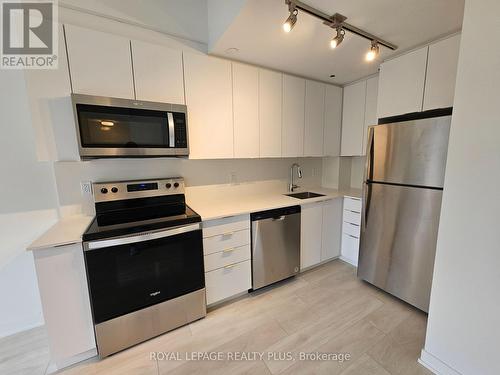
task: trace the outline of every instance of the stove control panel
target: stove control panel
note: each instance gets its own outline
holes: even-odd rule
[[[169,195],[184,194],[184,180],[180,177],[174,177],[168,178],[150,180],[130,181],[108,182],[93,183],[94,201],[95,203],[101,202],[121,200]]]

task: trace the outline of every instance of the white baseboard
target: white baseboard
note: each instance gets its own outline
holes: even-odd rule
[[[47,369],[46,374],[51,374],[56,372],[60,370],[97,356],[97,349],[95,348],[87,351],[65,359],[58,361],[58,363],[51,361]]]
[[[423,349],[422,349],[420,358],[418,360],[419,363],[433,373],[437,375],[461,375],[460,373],[453,369],[436,357]]]
[[[341,260],[352,265],[352,266],[357,267],[358,265],[358,264],[350,259],[347,258],[341,255],[339,258]]]

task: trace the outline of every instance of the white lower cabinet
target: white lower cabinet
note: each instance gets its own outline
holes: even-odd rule
[[[248,214],[209,221],[203,223],[203,238],[206,293],[207,305],[213,304],[247,291],[251,288],[251,261],[250,238],[250,218]]]
[[[361,220],[361,198],[345,197],[344,200],[342,227],[342,234],[341,255],[342,259],[355,266],[358,264],[360,230]]]
[[[322,262],[340,255],[340,238],[342,214],[342,198],[303,205],[301,211],[301,270],[309,268]]]
[[[36,270],[45,323],[49,338],[51,365],[54,369],[60,369],[89,358],[97,354],[87,281],[82,244],[78,243],[64,246],[33,250]]]
[[[251,260],[247,260],[242,262],[225,266],[221,268],[205,273],[207,306],[228,298],[246,291],[251,288]]]

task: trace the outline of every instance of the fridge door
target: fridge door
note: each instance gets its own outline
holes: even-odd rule
[[[419,186],[443,187],[447,153],[451,116],[440,117],[374,126],[370,128],[372,145],[369,145],[370,169],[367,179],[374,181]]]
[[[367,183],[364,188],[365,201],[363,206],[358,273],[359,277],[413,305],[422,310],[428,311],[437,237],[442,195],[441,190],[390,185],[372,183]]]

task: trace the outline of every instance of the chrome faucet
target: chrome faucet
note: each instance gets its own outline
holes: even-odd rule
[[[295,189],[299,187],[299,186],[294,184],[294,176],[293,171],[294,173],[294,167],[298,168],[297,169],[297,175],[300,180],[302,177],[302,171],[300,165],[296,163],[295,163],[291,165],[290,172],[290,181],[288,187],[289,192],[293,192],[294,190]]]

